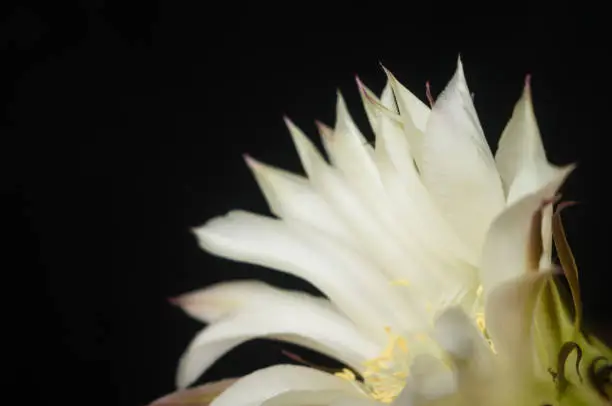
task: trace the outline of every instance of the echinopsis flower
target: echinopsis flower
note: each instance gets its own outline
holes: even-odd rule
[[[557,212],[552,214],[558,190],[574,166],[558,167],[548,163],[532,108],[529,79],[493,155],[486,141],[459,61],[455,75],[430,109],[386,71],[388,82],[379,99],[358,80],[364,106],[376,139],[372,148],[355,125],[340,94],[338,98],[334,129],[318,123],[328,161],[292,122],[286,121],[307,177],[303,177],[245,158],[276,219],[238,210],[214,219],[194,231],[203,249],[218,256],[264,266],[303,278],[325,294],[325,298],[274,287],[255,280],[226,282],[181,296],[174,301],[193,317],[209,324],[194,338],[180,361],[176,384],[182,389],[191,384],[218,359],[237,345],[255,338],[281,340],[306,347],[342,361],[347,367],[336,374],[305,366],[279,365],[256,371],[245,377],[178,391],[154,404],[194,404],[220,406],[292,405],[373,406],[378,404],[411,405],[606,405],[610,350],[597,341],[586,337],[580,331],[581,309],[576,267]],[[567,276],[574,300],[575,320],[571,319],[551,278],[557,270],[552,261],[553,233],[563,272]]]

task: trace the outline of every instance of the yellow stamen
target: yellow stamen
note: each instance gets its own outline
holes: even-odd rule
[[[373,399],[383,403],[391,403],[399,394],[403,388],[408,374],[408,356],[409,350],[407,340],[403,337],[392,332],[391,328],[385,326],[385,331],[388,336],[388,344],[383,350],[380,356],[364,362],[365,370],[361,373],[364,379],[363,383],[357,382],[355,375],[352,371],[346,369],[334,375],[359,385],[365,393]]]

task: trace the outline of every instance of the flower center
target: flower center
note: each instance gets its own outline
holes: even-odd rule
[[[411,359],[406,338],[393,332],[390,327],[384,327],[389,341],[387,345],[379,356],[365,362],[365,368],[362,374],[362,379],[358,378],[353,371],[346,368],[339,372],[335,373],[335,375],[351,382],[362,392],[373,399],[386,404],[391,404],[403,389],[409,376]],[[486,329],[484,312],[480,311],[474,315],[476,325],[495,354],[495,349]],[[411,286],[407,280],[398,280],[391,283],[397,286]],[[478,302],[482,300],[483,288],[479,286],[476,293]],[[428,339],[427,334],[421,334],[414,337],[418,341],[424,341]]]

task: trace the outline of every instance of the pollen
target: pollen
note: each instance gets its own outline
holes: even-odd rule
[[[478,328],[487,342],[493,353],[496,353],[496,351],[493,343],[487,331],[484,313],[480,312],[476,314],[476,324]]]
[[[385,327],[385,331],[388,337],[388,343],[379,356],[364,363],[363,382],[358,382],[356,376],[352,371],[345,369],[335,375],[358,385],[363,392],[373,399],[383,403],[390,404],[397,397],[404,387],[409,371],[409,350],[407,340],[400,335],[396,334],[389,327]]]

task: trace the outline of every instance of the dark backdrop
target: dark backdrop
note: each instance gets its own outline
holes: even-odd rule
[[[299,163],[281,117],[286,113],[310,135],[315,136],[314,118],[333,125],[336,88],[341,88],[360,126],[368,130],[353,78],[356,73],[377,92],[385,83],[380,60],[423,99],[427,79],[437,95],[453,73],[458,52],[462,53],[468,79],[485,130],[494,144],[521,92],[525,74],[532,73],[535,108],[551,161],[561,164],[577,161],[580,166],[564,188],[564,197],[584,203],[566,213],[567,229],[580,266],[588,321],[595,328],[605,332],[610,312],[607,191],[609,180],[610,97],[607,28],[599,23],[595,8],[589,16],[558,5],[539,16],[530,10],[457,10],[450,13],[416,10],[414,4],[369,3],[368,10],[343,9],[339,14],[311,5],[222,4],[165,2],[126,2],[97,0],[42,4],[32,2],[4,3],[1,36],[3,75],[2,94],[6,107],[1,138],[3,229],[6,233],[3,270],[5,358],[11,361],[8,395],[19,394],[24,405],[37,400],[67,404],[142,405],[172,389],[177,358],[200,326],[166,302],[166,298],[224,279],[258,276],[285,287],[313,288],[293,278],[251,266],[224,261],[201,253],[188,229],[232,208],[269,212],[241,158],[245,151],[268,163],[299,171]],[[210,379],[249,371],[274,362],[285,361],[279,344],[255,342],[241,347],[205,375]]]

